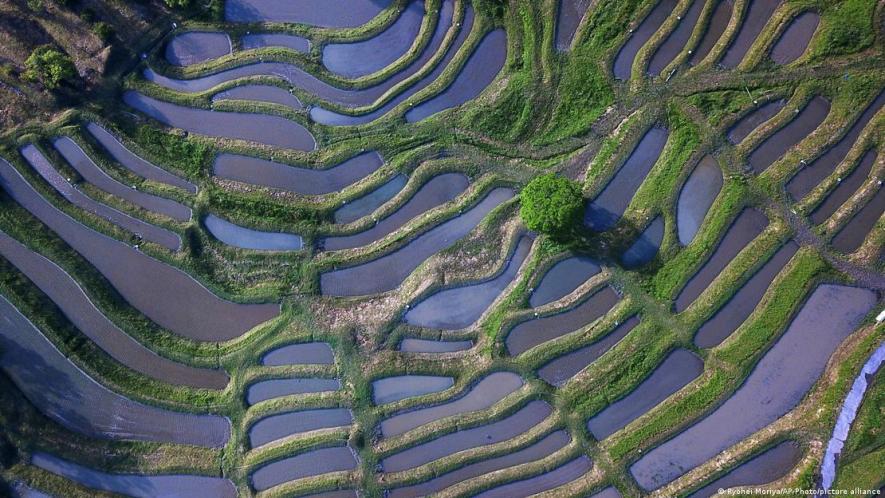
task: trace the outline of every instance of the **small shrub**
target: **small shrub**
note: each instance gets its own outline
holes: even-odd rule
[[[563,177],[551,173],[534,178],[522,191],[520,195],[521,206],[520,211],[521,218],[529,229],[550,235],[555,238],[562,239],[570,235],[581,222],[583,207],[583,200],[580,187],[577,183]]]
[[[164,0],[165,4],[169,7],[175,9],[185,9],[189,7],[191,3],[190,0]]]
[[[98,37],[102,42],[107,43],[114,36],[115,32],[114,28],[110,24],[103,22],[99,22],[92,26],[92,30]]]
[[[26,70],[24,74],[25,79],[32,81],[40,81],[47,89],[56,89],[66,80],[72,80],[77,74],[76,69],[70,57],[63,52],[49,45],[43,45],[35,49],[25,62]]]

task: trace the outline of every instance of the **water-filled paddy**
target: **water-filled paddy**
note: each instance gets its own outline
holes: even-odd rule
[[[666,128],[654,127],[647,131],[625,162],[616,172],[614,176],[599,194],[587,205],[584,217],[584,224],[596,232],[602,232],[614,227],[625,211],[635,193],[656,162],[666,144],[669,132]]]
[[[453,377],[424,375],[405,375],[379,379],[372,382],[372,401],[377,405],[395,402],[403,399],[442,391],[448,389],[454,385]]]
[[[737,34],[733,39],[720,62],[721,65],[727,68],[734,68],[740,63],[777,8],[783,0],[749,0],[749,5],[746,9]]]
[[[276,317],[280,311],[279,304],[240,304],[221,299],[186,273],[150,257],[134,248],[86,227],[53,206],[26,182],[22,176],[7,163],[0,161],[0,184],[12,198],[41,221],[91,263],[129,303],[159,325],[186,338],[203,341],[221,341],[235,338],[261,323]]]
[[[310,51],[310,41],[300,36],[290,34],[278,33],[252,33],[243,36],[240,41],[243,49],[246,50],[267,47],[280,47],[292,49],[298,52],[307,53]]]
[[[334,43],[324,46],[322,56],[322,63],[330,71],[349,78],[356,78],[376,72],[395,62],[407,52],[417,38],[425,13],[423,0],[412,0],[400,14],[395,21],[382,32],[368,39],[349,43]]]
[[[462,214],[442,223],[411,240],[408,244],[393,252],[362,264],[323,273],[319,279],[323,295],[342,296],[359,296],[388,291],[394,289],[426,259],[439,252],[452,246],[476,227],[491,210],[514,196],[514,191],[508,188],[496,188],[489,193],[477,204]]]
[[[382,459],[381,464],[385,472],[396,472],[417,467],[464,450],[498,443],[515,437],[529,430],[540,423],[552,413],[552,407],[545,402],[536,400],[530,402],[515,413],[495,422],[468,429],[460,430],[411,447],[403,451]]]
[[[859,248],[870,232],[875,226],[879,219],[885,211],[885,189],[880,188],[869,202],[861,208],[841,230],[836,234],[831,243],[835,249],[847,254],[853,252]]]
[[[482,379],[467,390],[465,394],[455,399],[441,404],[397,414],[381,422],[381,432],[386,437],[392,437],[437,420],[448,417],[474,411],[486,409],[518,389],[523,385],[523,379],[518,375],[511,372],[495,372]]]
[[[352,449],[347,446],[340,446],[309,451],[298,455],[273,462],[264,466],[253,472],[250,478],[252,486],[258,491],[263,491],[286,482],[302,478],[333,472],[353,470],[357,467],[358,461]]]
[[[267,366],[279,366],[305,364],[316,364],[318,365],[334,363],[334,354],[329,344],[321,342],[310,342],[306,343],[291,344],[274,349],[264,354],[261,359],[261,364]]]
[[[508,353],[514,357],[538,345],[584,328],[609,311],[621,299],[611,287],[607,286],[586,298],[579,304],[565,311],[557,312],[551,315],[529,319],[515,326],[508,334],[505,341]]]
[[[401,228],[414,218],[434,208],[451,201],[466,190],[470,183],[468,177],[460,173],[445,173],[432,178],[419,188],[411,198],[395,211],[388,216],[380,220],[370,228],[354,234],[329,237],[322,239],[321,245],[326,250],[340,250],[363,246],[379,240]]]
[[[633,63],[637,53],[649,39],[660,27],[678,4],[678,0],[660,0],[646,16],[637,28],[630,33],[629,38],[619,51],[614,61],[613,72],[616,79],[621,80],[626,80],[630,79]]]
[[[610,405],[589,420],[587,424],[589,430],[597,440],[602,440],[621,429],[657,405],[696,378],[703,372],[704,364],[700,358],[690,351],[683,349],[677,349],[668,355],[662,363],[640,384],[632,391],[624,397]]]
[[[582,19],[587,9],[592,2],[589,0],[559,0],[559,6],[556,25],[555,43],[557,50],[564,51],[569,49]]]
[[[88,197],[63,177],[34,145],[30,144],[21,149],[21,154],[36,172],[60,194],[69,202],[77,207],[102,218],[145,240],[156,243],[172,251],[178,251],[181,246],[181,239],[177,234],[124,213]],[[12,168],[9,164],[2,161],[5,167]]]
[[[763,213],[753,208],[747,208],[742,211],[728,229],[710,257],[685,285],[675,300],[675,308],[677,312],[682,312],[701,295],[701,294],[737,255],[768,226],[768,219]]]
[[[181,443],[218,448],[224,445],[230,436],[230,423],[226,418],[213,415],[198,415],[170,411],[133,401],[109,390],[77,367],[40,332],[37,327],[4,298],[0,297],[0,368],[43,414],[70,430],[97,438]]]
[[[0,255],[17,268],[55,303],[68,320],[99,347],[125,366],[143,374],[167,383],[210,389],[222,389],[227,385],[229,378],[225,371],[193,367],[164,358],[145,347],[122,330],[99,310],[76,281],[59,266],[0,231]]]
[[[591,277],[599,273],[600,267],[594,262],[588,258],[579,256],[565,259],[557,263],[548,270],[542,278],[537,287],[532,292],[529,299],[529,306],[534,307],[539,307],[557,300],[571,293]]]
[[[621,260],[625,268],[632,269],[642,266],[650,262],[654,258],[658,251],[663,240],[665,229],[665,223],[662,216],[657,216],[639,236],[635,242],[623,253]]]
[[[251,229],[237,225],[211,214],[204,218],[203,222],[208,231],[216,238],[227,245],[245,249],[272,251],[300,250],[304,243],[299,235],[279,232],[268,232]]]
[[[387,496],[391,498],[415,498],[437,492],[452,485],[501,469],[506,468],[541,459],[563,448],[570,442],[571,438],[566,431],[560,430],[550,434],[539,441],[523,449],[499,456],[464,466],[423,483],[389,490]]]
[[[299,99],[288,90],[277,86],[267,85],[250,84],[239,86],[219,92],[212,97],[212,102],[214,103],[231,100],[239,100],[261,102],[283,105],[295,110],[303,109],[303,106]]]
[[[192,183],[149,162],[130,151],[113,135],[104,128],[93,122],[86,124],[86,129],[99,144],[121,165],[137,175],[149,180],[174,186],[193,194],[197,192],[197,187]]]
[[[747,159],[748,163],[757,174],[761,173],[818,127],[824,121],[830,110],[830,102],[823,97],[817,96],[810,101],[791,121],[771,135],[750,153]]]
[[[531,478],[509,483],[478,494],[476,498],[509,498],[526,497],[564,485],[577,479],[590,471],[592,465],[589,458],[583,455],[555,469],[540,475]]]
[[[617,326],[603,337],[590,344],[552,360],[538,370],[538,376],[550,384],[556,386],[561,386],[601,356],[624,338],[640,321],[638,317],[633,316]]]
[[[705,59],[722,35],[728,25],[732,15],[733,5],[733,0],[718,0],[709,21],[703,36],[698,44],[697,48],[693,50],[693,54],[689,62],[693,66],[698,64]]]
[[[496,77],[503,67],[507,56],[507,35],[503,29],[497,29],[487,34],[475,49],[452,82],[440,93],[428,100],[416,105],[407,112],[405,116],[406,120],[411,123],[417,122],[449,108],[456,107],[478,96]]]
[[[786,29],[772,49],[770,56],[775,63],[781,65],[790,63],[799,58],[805,51],[810,41],[816,30],[820,20],[820,16],[814,12],[805,12],[796,17]]]
[[[786,190],[796,200],[800,200],[819,184],[823,179],[830,175],[843,160],[855,143],[863,130],[885,102],[885,90],[878,95],[878,96],[863,112],[840,140],[823,154],[809,164],[803,166],[799,171],[786,185]]]
[[[31,464],[57,475],[62,476],[88,488],[139,498],[187,498],[197,496],[211,496],[215,498],[235,498],[237,494],[236,488],[230,480],[225,478],[193,475],[161,475],[113,474],[91,469],[46,453],[38,452],[31,457]]]
[[[664,68],[669,64],[681,53],[689,39],[693,31],[706,2],[703,0],[694,0],[688,9],[679,21],[677,27],[668,35],[666,39],[656,50],[649,63],[647,71],[651,75],[661,75]]]
[[[370,175],[384,164],[383,158],[376,151],[369,151],[357,155],[331,167],[320,169],[314,169],[289,165],[249,156],[230,154],[219,154],[213,164],[213,174],[222,178],[308,195],[320,195],[338,191]]]
[[[475,322],[512,282],[532,247],[534,238],[524,234],[519,240],[503,268],[493,278],[479,283],[442,290],[421,301],[406,312],[404,319],[407,323],[424,327],[453,330],[467,327]]]
[[[246,401],[250,405],[263,401],[280,397],[300,394],[315,393],[329,391],[335,391],[341,389],[341,382],[337,379],[313,378],[288,378],[286,379],[274,379],[259,381],[249,386],[246,391]]]
[[[799,445],[791,440],[779,444],[735,468],[723,476],[691,494],[688,498],[707,498],[717,494],[718,490],[741,486],[766,484],[778,479],[794,468],[801,458],[801,449]]]
[[[723,182],[722,172],[716,159],[708,155],[703,158],[687,180],[680,192],[677,203],[677,232],[680,243],[686,246],[693,240],[713,202],[721,189]]]
[[[876,303],[876,293],[865,289],[832,285],[821,285],[812,294],[784,333],[762,358],[736,393],[709,415],[670,440],[651,450],[629,468],[631,473],[643,489],[651,490],[668,483],[779,418],[798,404],[822,373],[828,359],[835,349],[855,328]]]
[[[122,98],[126,104],[167,125],[210,137],[237,139],[273,146],[311,152],[317,147],[313,136],[304,126],[291,120],[278,116],[263,114],[228,112],[218,112],[204,109],[192,108],[161,101],[134,91],[127,91]]]
[[[470,349],[473,345],[473,341],[439,341],[411,338],[404,338],[399,345],[399,350],[403,352],[420,353],[445,353],[463,351]]]
[[[87,182],[104,191],[149,211],[167,216],[178,221],[188,221],[191,217],[191,209],[175,201],[147,193],[123,184],[111,177],[98,166],[83,150],[78,144],[68,137],[61,137],[54,140],[53,145],[64,158]]]
[[[397,174],[391,179],[379,187],[357,199],[348,202],[334,212],[334,221],[338,224],[348,224],[372,213],[394,197],[407,185],[408,178],[405,174]]]
[[[839,182],[837,187],[830,192],[819,206],[811,213],[810,218],[813,224],[820,224],[827,220],[834,213],[867,181],[877,157],[876,149],[870,149],[863,155],[855,169]]]
[[[224,3],[225,9],[225,21],[250,23],[263,22],[298,23],[323,27],[352,28],[365,24],[394,2],[391,0],[298,0],[282,3],[275,0],[229,0]]]
[[[749,112],[739,120],[728,130],[727,137],[732,144],[737,144],[741,142],[753,131],[763,123],[768,121],[783,109],[786,104],[786,99],[778,99],[778,100],[767,102]]]
[[[695,336],[694,343],[701,348],[708,348],[715,347],[728,337],[749,317],[760,301],[774,279],[798,250],[799,246],[790,240],[781,248],[725,303],[720,310],[701,326]]]
[[[353,415],[349,409],[343,408],[322,408],[295,411],[273,415],[262,418],[251,426],[248,432],[250,448],[256,448],[292,435],[321,429],[350,426],[353,422]]]
[[[165,53],[166,60],[172,65],[183,66],[195,64],[220,57],[231,53],[232,49],[230,37],[225,33],[217,32],[202,32],[194,31],[177,35],[167,42]]]

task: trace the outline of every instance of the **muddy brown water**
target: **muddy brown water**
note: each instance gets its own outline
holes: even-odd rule
[[[238,139],[278,147],[310,152],[316,148],[316,142],[313,136],[303,125],[282,117],[264,114],[228,112],[220,112],[182,106],[158,100],[131,90],[124,93],[123,99],[125,103],[164,124],[194,133],[212,137]]]
[[[31,250],[0,230],[0,255],[17,268],[52,301],[56,304],[67,319],[106,353],[126,367],[158,380],[172,384],[209,389],[224,389],[229,380],[227,373],[221,370],[194,367],[173,361],[158,355],[131,337],[103,314],[74,279],[55,263]]]
[[[848,174],[838,185],[811,214],[810,218],[813,224],[818,225],[830,218],[848,199],[852,197],[865,182],[869,181],[869,176],[876,161],[877,153],[874,149],[870,149],[862,156],[857,167]]]
[[[568,445],[571,439],[568,433],[562,429],[548,435],[539,441],[523,449],[497,457],[469,464],[430,480],[419,484],[388,490],[386,497],[391,498],[415,498],[439,492],[446,488],[461,482],[499,470],[539,460],[544,458]]]
[[[480,201],[462,214],[441,223],[411,240],[408,244],[392,252],[356,266],[326,272],[320,275],[320,286],[322,295],[341,296],[359,296],[390,291],[398,286],[422,263],[435,254],[452,246],[474,229],[490,211],[513,197],[516,193],[510,188],[495,188]]]
[[[847,224],[836,234],[831,243],[834,248],[839,251],[848,254],[854,252],[859,248],[885,211],[885,189],[880,188],[871,200],[855,214]]]
[[[571,293],[592,276],[598,274],[600,270],[600,266],[590,259],[585,257],[578,256],[565,259],[557,263],[547,271],[531,294],[529,300],[529,306],[538,307],[555,301]]]
[[[186,273],[150,257],[130,246],[86,227],[53,206],[45,199],[9,164],[0,159],[0,184],[12,198],[41,221],[93,265],[121,295],[126,301],[159,325],[183,337],[199,341],[224,341],[238,337],[254,327],[279,315],[280,304],[241,304],[221,299]]]
[[[784,476],[799,463],[802,453],[800,445],[793,441],[785,441],[756,456],[732,470],[725,475],[691,494],[687,498],[708,498],[717,494],[720,489],[726,489],[739,486],[760,485],[769,483],[779,479]]]
[[[212,97],[212,103],[231,100],[239,100],[263,102],[275,104],[283,105],[295,110],[300,110],[305,108],[298,98],[289,91],[280,87],[269,85],[250,84],[236,87],[219,92]]]
[[[320,195],[338,191],[370,175],[384,164],[383,158],[375,150],[359,154],[336,165],[322,169],[315,169],[284,164],[254,157],[223,153],[218,155],[213,164],[213,175],[223,178],[307,195]]]
[[[407,185],[408,178],[405,174],[397,174],[391,179],[379,187],[364,195],[354,200],[348,202],[334,212],[334,221],[338,224],[347,224],[369,215],[393,198]]]
[[[34,145],[30,144],[20,150],[22,155],[35,171],[63,197],[69,202],[77,207],[104,219],[135,235],[139,238],[156,243],[172,251],[178,251],[181,247],[181,240],[178,234],[136,218],[97,201],[84,194],[61,175]],[[4,162],[4,166],[12,167]]]
[[[307,477],[316,476],[332,472],[347,471],[355,469],[358,464],[357,458],[351,448],[347,446],[340,446],[313,450],[294,456],[275,461],[260,468],[251,474],[250,481],[253,488],[258,491],[263,491],[286,482]]]
[[[734,0],[718,0],[700,42],[694,52],[688,64],[695,66],[705,59],[721,37],[729,23],[733,12],[733,4]]]
[[[473,284],[446,289],[433,294],[420,302],[406,312],[403,320],[410,324],[425,327],[450,330],[465,328],[476,322],[480,317],[512,282],[530,252],[534,239],[531,235],[522,235],[503,267],[493,278]]]
[[[668,65],[681,53],[692,34],[706,2],[705,0],[694,0],[692,4],[679,21],[677,27],[668,35],[666,39],[656,50],[650,60],[647,70],[648,74],[653,75],[661,75],[664,68]]]
[[[841,139],[835,145],[809,164],[805,165],[786,185],[787,192],[796,200],[802,199],[824,179],[829,176],[844,159],[857,140],[863,130],[870,121],[885,103],[885,91],[882,91],[878,96],[862,113]]]
[[[667,141],[669,133],[667,129],[656,126],[648,130],[636,146],[622,166],[615,173],[613,177],[600,193],[587,205],[584,215],[584,224],[596,232],[604,232],[614,227],[625,211],[636,191],[640,186],[658,159]]]
[[[403,352],[420,353],[443,353],[463,351],[467,350],[473,347],[473,341],[440,341],[411,338],[404,338],[399,345],[399,350]]]
[[[555,469],[531,478],[509,483],[483,492],[477,495],[476,498],[519,498],[526,497],[559,487],[576,480],[590,471],[592,464],[590,459],[586,456],[582,455]]]
[[[550,384],[558,387],[564,384],[604,354],[618,343],[634,328],[640,323],[639,317],[634,316],[615,327],[615,329],[593,343],[553,359],[538,370],[538,376]]]
[[[507,336],[505,342],[508,353],[512,356],[516,356],[538,345],[586,327],[609,311],[621,299],[611,287],[607,286],[583,299],[581,303],[565,311],[558,311],[551,315],[529,319],[513,327]]]
[[[432,209],[453,200],[467,189],[470,183],[469,178],[461,173],[445,173],[432,178],[419,188],[409,200],[391,214],[375,223],[371,228],[353,234],[328,237],[321,240],[321,247],[328,251],[348,249],[367,245],[397,231],[411,220]]]
[[[792,120],[767,138],[749,154],[747,161],[757,175],[761,173],[818,127],[824,121],[830,110],[830,102],[822,97],[816,96]]]
[[[138,156],[125,147],[115,136],[96,123],[92,122],[86,124],[86,129],[92,136],[119,164],[133,172],[133,173],[146,179],[180,188],[192,194],[197,193],[197,187],[192,183],[176,175],[157,166]]]
[[[337,126],[348,126],[366,124],[383,116],[403,102],[436,81],[449,65],[461,48],[471,32],[474,19],[474,12],[471,5],[467,5],[463,19],[460,24],[457,35],[440,62],[434,67],[432,71],[378,108],[371,112],[354,115],[336,112],[319,106],[312,107],[310,114],[313,121],[326,125]],[[454,10],[451,2],[447,1],[443,3],[441,18],[448,19],[444,30],[439,22],[431,42],[422,54],[421,58],[408,69],[392,77],[390,81],[395,82],[400,79],[400,75],[410,75],[415,73],[412,68],[418,65],[423,66],[441,48],[446,34],[451,26],[451,14]]]
[[[411,108],[405,115],[405,120],[413,124],[445,110],[459,106],[479,96],[485,88],[493,82],[503,67],[507,57],[507,38],[506,31],[502,29],[497,29],[485,35],[463,66],[453,81],[439,94]]]
[[[772,282],[793,256],[798,251],[799,247],[795,242],[790,241],[777,251],[713,316],[702,325],[695,335],[694,342],[700,348],[711,348],[718,345],[732,334],[750,315],[759,303]]]
[[[771,50],[770,57],[776,64],[781,65],[787,64],[799,58],[805,51],[818,26],[820,19],[819,15],[814,12],[804,12],[794,19]]]
[[[392,24],[384,30],[371,38],[349,43],[333,43],[323,46],[322,63],[331,72],[350,78],[356,78],[375,73],[400,59],[410,49],[418,35],[425,15],[424,0],[411,0]]]
[[[658,251],[663,240],[665,229],[665,223],[662,216],[657,216],[639,236],[635,242],[622,254],[621,261],[625,268],[630,269],[634,269],[642,266],[648,263],[654,258]]]
[[[184,66],[195,64],[220,57],[231,53],[232,49],[231,41],[227,33],[215,32],[200,32],[194,31],[177,35],[167,42],[165,50],[165,58],[171,65]]]
[[[299,250],[304,246],[301,236],[289,233],[260,231],[240,226],[211,214],[204,218],[203,222],[207,230],[217,239],[225,244],[239,248],[266,251],[286,251]]]
[[[250,427],[248,432],[250,448],[256,448],[292,435],[326,428],[345,427],[353,424],[353,413],[347,408],[321,408],[319,409],[300,410],[264,417]]]
[[[382,459],[381,466],[385,472],[397,472],[417,467],[464,450],[495,444],[518,436],[538,425],[552,413],[552,407],[544,401],[535,400],[530,402],[515,413],[495,422],[468,429],[460,430],[411,447],[405,450]]]
[[[267,366],[308,365],[322,365],[334,363],[334,353],[329,343],[319,342],[291,344],[274,349],[264,354],[261,359],[261,364]]]
[[[405,375],[379,379],[372,382],[372,394],[373,402],[377,405],[385,404],[416,396],[443,391],[450,388],[454,385],[454,378],[442,376],[416,375]]]
[[[745,208],[730,226],[710,257],[691,278],[679,293],[675,301],[675,309],[678,313],[683,311],[698,298],[701,294],[739,253],[768,226],[769,222],[766,216],[761,212],[753,208]]]
[[[279,33],[254,33],[245,35],[240,39],[243,50],[247,50],[268,47],[279,47],[288,48],[299,52],[306,53],[310,51],[311,45],[309,40],[303,37],[295,35]]]
[[[555,40],[557,50],[562,51],[567,51],[571,46],[577,30],[583,17],[593,0],[559,0],[559,7],[557,17]]]
[[[23,315],[4,297],[0,297],[0,367],[38,410],[67,429],[92,437],[105,439],[168,442],[218,448],[226,444],[230,435],[230,421],[222,416],[181,413],[146,405],[129,399],[109,390],[80,369],[67,358]]]
[[[610,405],[589,420],[587,424],[589,430],[597,440],[602,440],[621,429],[653,408],[703,373],[704,363],[700,358],[690,351],[683,349],[677,349],[668,355],[664,360],[647,378],[628,394]]]
[[[684,184],[679,194],[677,205],[677,232],[679,241],[683,245],[687,245],[693,240],[713,202],[720,192],[723,182],[722,172],[718,163],[712,156],[707,155],[703,158]]]
[[[768,121],[783,109],[786,104],[786,99],[778,99],[778,100],[767,102],[749,112],[739,120],[728,130],[727,135],[728,140],[733,144],[737,144],[743,141],[748,135],[762,124]]]
[[[297,23],[330,28],[352,28],[365,24],[389,6],[393,4],[393,0],[296,0],[282,3],[277,0],[227,0],[225,4],[225,20],[231,22],[254,23],[264,22]]]
[[[459,397],[436,405],[404,412],[395,415],[381,422],[380,426],[383,437],[392,437],[440,419],[475,411],[487,409],[508,395],[519,389],[523,384],[522,378],[517,374],[510,372],[495,372],[480,380]]]
[[[78,144],[68,137],[59,137],[53,141],[53,146],[76,171],[89,183],[106,192],[129,202],[146,210],[167,216],[175,220],[184,222],[190,220],[192,213],[190,208],[172,200],[147,193],[123,184],[110,176],[97,165],[83,150]]]
[[[729,68],[734,68],[740,63],[777,8],[783,0],[749,0],[749,6],[744,14],[743,19],[737,34],[733,39],[721,60],[720,65]]]
[[[663,486],[776,420],[792,409],[800,402],[822,373],[830,356],[841,342],[857,327],[878,301],[876,294],[866,289],[833,285],[821,285],[816,288],[783,334],[765,354],[739,389],[712,413],[668,441],[645,453],[643,457],[630,467],[630,472],[644,490],[650,490]]]
[[[249,405],[253,405],[259,402],[280,397],[301,394],[341,390],[341,382],[337,379],[313,378],[288,378],[286,379],[274,379],[259,381],[252,384],[246,389],[246,400]]]
[[[210,496],[214,498],[237,498],[237,491],[233,482],[226,478],[194,475],[151,475],[107,473],[79,465],[73,462],[42,452],[36,452],[30,460],[32,465],[75,482],[87,488],[139,498],[186,498],[198,496]]]
[[[633,63],[637,53],[649,39],[660,27],[669,16],[678,4],[678,0],[660,0],[646,16],[635,30],[629,34],[629,38],[619,51],[614,61],[613,72],[615,78],[622,81],[630,79]]]

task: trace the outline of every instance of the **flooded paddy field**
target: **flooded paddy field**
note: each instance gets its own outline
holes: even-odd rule
[[[372,382],[372,401],[377,405],[396,402],[408,398],[438,392],[451,388],[454,384],[454,379],[450,377],[422,375],[406,375],[379,379]]]
[[[786,99],[778,99],[778,100],[767,102],[752,110],[743,117],[728,130],[727,137],[732,144],[736,144],[740,143],[752,132],[762,124],[768,121],[781,111],[786,106]]]
[[[600,269],[599,265],[590,259],[578,256],[569,258],[556,263],[544,274],[537,287],[532,292],[529,299],[529,306],[534,307],[539,307],[558,300],[572,292],[591,277],[599,273]]]
[[[748,0],[739,30],[719,63],[726,68],[733,68],[739,65],[775,11],[781,4],[783,0]]]
[[[382,185],[368,193],[354,200],[348,202],[334,211],[334,221],[338,224],[345,224],[353,222],[370,214],[395,197],[406,185],[408,181],[408,177],[403,174],[398,174]]]
[[[213,104],[218,102],[242,100],[243,101],[262,102],[282,105],[290,108],[294,110],[302,110],[304,107],[300,100],[288,90],[276,86],[268,85],[243,85],[219,92],[212,97]]]
[[[829,193],[821,204],[811,213],[810,218],[815,225],[821,224],[831,216],[850,198],[858,191],[865,182],[869,181],[869,177],[877,157],[876,151],[871,149],[866,152],[861,158],[858,165],[843,179],[839,181],[838,186]]]
[[[226,21],[247,23],[264,22],[298,23],[323,27],[346,28],[356,27],[366,23],[395,2],[391,0],[301,0],[282,4],[272,0],[230,0],[225,2],[224,16]]]
[[[626,269],[634,269],[642,266],[650,262],[657,254],[664,237],[665,227],[665,223],[663,217],[657,216],[639,236],[636,240],[623,254],[621,260]]]
[[[246,390],[246,400],[249,405],[253,405],[259,402],[281,397],[300,394],[324,392],[327,391],[335,391],[341,389],[341,382],[337,379],[313,378],[291,378],[287,379],[274,379],[258,381],[250,385]]]
[[[255,448],[284,438],[293,435],[321,429],[350,426],[353,422],[353,415],[350,409],[343,408],[322,408],[318,409],[301,410],[268,416],[259,420],[250,427],[248,433],[250,447]]]
[[[527,479],[514,482],[480,493],[476,497],[489,498],[526,497],[564,485],[579,478],[590,470],[592,465],[590,459],[585,456],[581,456],[549,472]]]
[[[274,349],[261,356],[260,364],[267,366],[306,365],[330,365],[334,363],[334,353],[328,343],[318,342],[310,342],[306,343],[291,344]]]
[[[794,61],[803,55],[817,28],[820,21],[820,16],[814,12],[805,12],[796,17],[787,28],[772,49],[770,55],[771,59],[777,64],[788,64]]]
[[[352,449],[347,446],[339,446],[308,451],[295,456],[276,461],[261,467],[251,474],[250,479],[252,487],[258,491],[263,491],[284,483],[298,479],[334,472],[347,471],[355,469],[359,463]]]
[[[167,42],[165,52],[165,58],[170,64],[178,66],[188,66],[220,57],[232,53],[232,46],[230,38],[226,33],[216,32],[203,32],[195,31],[177,35]]]
[[[802,140],[819,126],[830,112],[830,102],[823,97],[817,96],[810,101],[791,121],[770,136],[749,154],[747,162],[755,173],[761,173],[777,160],[781,158],[787,151]]]
[[[615,329],[591,344],[568,353],[553,360],[538,369],[538,376],[550,384],[556,386],[560,386],[564,384],[622,340],[641,321],[634,315],[615,327]]]
[[[693,66],[698,64],[706,58],[719,40],[727,27],[733,14],[733,0],[717,0],[706,29],[698,44],[697,48],[693,50],[693,54],[689,62]]]
[[[885,189],[880,188],[876,193],[850,220],[836,235],[831,242],[832,246],[837,250],[847,254],[857,250],[869,234],[885,211]]]
[[[556,50],[565,51],[569,49],[572,43],[578,28],[584,15],[592,0],[559,0],[559,6],[557,16],[555,39]]]
[[[630,80],[633,64],[637,53],[662,25],[678,4],[678,0],[661,0],[652,9],[635,30],[631,30],[630,37],[618,53],[614,61],[613,68],[614,77],[619,80]]]
[[[706,498],[716,495],[720,489],[726,489],[739,486],[760,485],[772,482],[782,477],[799,463],[802,455],[800,446],[795,441],[785,441],[742,464],[725,475],[691,494],[688,498]]]
[[[297,35],[278,33],[251,33],[241,37],[240,42],[243,49],[246,50],[268,47],[279,47],[288,48],[298,52],[307,53],[310,51],[311,45],[310,41],[303,37]]]
[[[648,74],[667,76],[662,74],[663,69],[668,65],[681,53],[692,34],[706,2],[699,0],[694,0],[685,13],[679,20],[676,28],[668,35],[666,39],[655,51],[649,62],[647,70]]]
[[[268,232],[255,230],[240,226],[211,214],[204,218],[203,222],[208,231],[216,238],[225,244],[239,248],[268,251],[283,251],[298,250],[303,247],[303,241],[299,235],[279,232]]]
[[[708,155],[703,158],[684,184],[680,192],[677,204],[677,232],[680,244],[686,245],[691,242],[702,224],[705,217],[721,189],[723,181],[722,172],[716,160]]]

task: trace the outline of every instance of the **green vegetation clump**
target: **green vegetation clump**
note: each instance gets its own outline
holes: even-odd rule
[[[577,183],[563,177],[550,173],[535,178],[527,184],[520,194],[521,207],[520,212],[521,218],[529,229],[550,235],[561,240],[573,232],[576,226],[580,225],[583,209],[583,200],[580,187]]]
[[[56,89],[65,81],[73,79],[77,74],[76,69],[69,55],[49,45],[42,45],[34,50],[25,62],[26,70],[24,74],[25,79],[32,81],[38,81],[44,85],[47,89]]]
[[[821,35],[821,42],[818,48],[818,56],[829,56],[856,52],[871,45],[875,37],[873,27],[874,10],[876,2],[865,0],[846,0],[832,6],[825,14],[825,23]]]
[[[163,162],[177,165],[191,177],[199,176],[203,173],[204,166],[208,164],[211,154],[210,148],[204,144],[191,141],[183,137],[167,133],[147,125],[139,126],[135,139]]]

